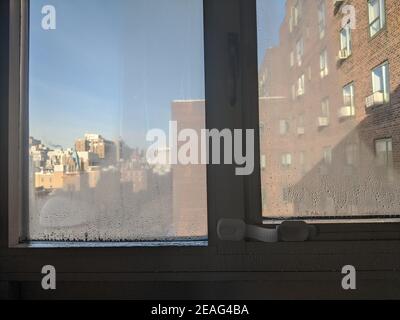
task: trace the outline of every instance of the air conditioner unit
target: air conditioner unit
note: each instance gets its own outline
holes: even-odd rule
[[[305,128],[303,127],[298,127],[297,130],[297,134],[300,135],[304,135],[305,133]]]
[[[297,92],[297,96],[303,96],[304,94],[304,89],[302,88],[298,88]]]
[[[378,106],[383,105],[385,101],[384,97],[384,93],[382,91],[378,91],[374,93],[366,98],[366,109]]]
[[[338,60],[341,61],[347,59],[349,56],[347,49],[342,49],[341,51],[340,49],[338,56]]]
[[[329,125],[329,121],[328,117],[319,117],[318,120],[318,127],[322,128],[323,127],[327,127]]]
[[[351,106],[345,106],[340,108],[338,113],[339,117],[339,118],[343,118],[350,117],[354,115],[354,108]]]

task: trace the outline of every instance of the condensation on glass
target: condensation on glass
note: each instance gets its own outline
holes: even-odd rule
[[[362,0],[342,1],[320,0],[257,0],[259,72],[259,107],[260,113],[262,196],[263,216],[270,220],[295,218],[326,219],[342,218],[348,221],[370,218],[376,221],[384,221],[400,216],[400,182],[399,178],[400,160],[400,63],[399,18],[400,2],[385,0]]]
[[[201,165],[172,165],[168,162],[151,165],[145,158],[150,143],[145,138],[149,130],[158,128],[169,134],[169,121],[176,121],[178,127],[199,130],[205,126],[203,17],[202,0],[121,0],[117,1],[99,0],[52,0],[50,10],[48,1],[30,0],[29,92],[29,225],[27,238],[31,240],[70,241],[111,241],[207,239],[206,167]],[[159,146],[158,153],[168,160],[171,150],[168,143]]]

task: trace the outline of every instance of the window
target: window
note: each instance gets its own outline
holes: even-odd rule
[[[297,134],[299,135],[303,135],[305,132],[305,128],[304,115],[300,115],[298,118],[297,123]]]
[[[289,131],[290,126],[288,121],[286,120],[280,120],[279,124],[280,128],[279,126],[280,134],[282,135],[286,135]]]
[[[369,29],[370,35],[371,37],[378,33],[385,25],[386,21],[385,4],[385,0],[368,0],[368,4],[369,24]]]
[[[386,62],[381,65],[377,67],[372,70],[372,85],[373,93],[375,94],[379,94],[383,96],[383,102],[388,103],[390,99],[390,95],[389,68],[389,64],[390,63]]]
[[[307,173],[307,162],[306,153],[305,151],[301,151],[299,155],[299,161],[301,174],[303,175]]]
[[[323,159],[325,164],[331,164],[332,162],[332,148],[330,147],[325,147],[323,150]]]
[[[358,156],[359,152],[358,145],[354,143],[349,143],[346,147],[345,151],[346,163],[347,165],[352,166],[356,166],[358,163]]]
[[[273,12],[264,11],[264,20],[259,20],[259,24],[269,31],[270,38],[258,37],[259,48],[270,48],[260,52],[271,67],[270,77],[275,80],[270,85],[274,99],[259,101],[259,107],[265,124],[272,127],[277,125],[281,119],[288,119],[297,127],[288,135],[282,136],[277,129],[261,137],[261,154],[266,154],[281,160],[282,165],[274,165],[274,161],[267,162],[261,178],[261,186],[268,191],[269,200],[262,213],[266,221],[298,218],[313,221],[323,217],[324,221],[334,222],[344,217],[344,223],[354,223],[354,219],[365,219],[384,215],[383,222],[389,223],[390,212],[399,212],[395,205],[379,206],[386,200],[392,204],[391,195],[395,194],[394,180],[390,182],[386,179],[382,182],[382,170],[377,168],[374,143],[383,136],[395,137],[400,124],[383,109],[372,112],[367,106],[382,104],[400,87],[400,81],[394,75],[389,78],[389,63],[391,72],[395,72],[398,66],[397,59],[400,49],[397,42],[397,36],[388,30],[386,45],[372,41],[364,41],[353,47],[352,31],[349,24],[339,29],[341,20],[339,7],[346,1],[335,1],[336,10],[326,1],[302,1],[302,21],[307,22],[300,32],[291,35],[284,24],[291,13],[291,7],[296,1],[274,1],[279,8]],[[301,57],[301,64],[291,69],[288,63],[281,63],[294,47],[296,56]],[[365,59],[365,52],[371,52],[377,57],[383,57],[388,60],[376,67],[372,59]],[[279,202],[281,190],[290,186],[291,196],[286,203]],[[333,64],[332,58],[337,57],[342,60],[352,53],[351,65]],[[369,25],[369,15],[357,15],[357,26]],[[367,91],[365,72],[372,72],[373,90]],[[382,192],[370,191],[366,181],[382,187]],[[319,73],[304,85],[303,74],[309,80],[314,67]],[[354,190],[359,190],[368,195],[368,200],[362,200]],[[394,178],[397,173],[396,158],[394,157],[393,174]],[[336,46],[326,44],[335,42],[335,35],[341,39]],[[361,100],[372,94],[367,101],[366,105],[361,105]],[[270,8],[268,0],[258,0],[259,4],[263,3]],[[370,4],[378,3],[382,7],[383,1],[370,2]],[[265,67],[259,64],[259,73]],[[388,22],[394,16],[387,15]],[[397,20],[393,18],[393,25],[397,25]],[[306,154],[308,160],[302,165]],[[285,170],[291,161],[290,170]],[[266,21],[272,24],[266,27]],[[310,31],[306,37],[307,27]],[[291,154],[292,161],[287,160]],[[366,8],[369,1],[365,0]],[[400,196],[395,198],[400,202]]]
[[[350,116],[354,116],[355,114],[354,90],[354,85],[355,84],[351,83],[343,87],[343,106],[340,110],[340,116],[345,117]]]
[[[325,0],[321,0],[318,9],[318,21],[319,35],[320,39],[324,38],[325,34],[326,22],[326,7]]]
[[[323,99],[321,104],[322,116],[328,118],[329,120],[330,113],[329,98],[324,98],[326,99]]]
[[[302,37],[301,39],[297,41],[296,46],[296,55],[298,66],[301,66],[302,64],[302,60],[304,53],[304,41]]]
[[[320,57],[320,77],[323,78],[327,76],[328,74],[328,54],[326,48],[325,50],[321,52]]]
[[[291,19],[293,26],[298,26],[299,23],[301,18],[302,12],[302,0],[297,0],[294,6],[291,10]]]
[[[292,164],[292,155],[289,153],[284,153],[283,155],[282,153],[281,159],[281,163],[282,167],[287,168],[289,168]]]
[[[303,128],[304,130],[304,115],[300,115],[297,121],[297,127],[299,128]]]
[[[305,74],[301,75],[299,79],[298,78],[297,92],[297,96],[303,96],[305,93],[305,75],[303,75]]]
[[[76,4],[63,1],[54,1],[63,18],[54,31],[43,28],[42,0],[31,0],[30,5],[29,34],[29,121],[30,149],[43,155],[43,161],[33,163],[30,170],[29,213],[29,225],[27,239],[31,241],[131,241],[207,239],[206,165],[180,165],[171,162],[174,150],[170,143],[157,142],[156,151],[160,161],[151,164],[146,156],[150,146],[157,141],[149,141],[147,136],[151,130],[160,128],[167,136],[175,122],[179,128],[188,128],[200,133],[200,128],[205,128],[203,1],[121,1],[111,5],[105,0],[91,0],[79,2],[80,9],[76,10]],[[45,176],[41,183],[35,178]]]
[[[347,57],[351,55],[352,46],[351,35],[351,29],[349,24],[348,24],[341,30],[340,35],[340,39],[341,53],[342,57]]]
[[[393,166],[393,145],[392,140],[393,139],[390,138],[386,139],[380,139],[375,141],[375,149],[378,165],[383,167],[390,168]]]
[[[290,189],[287,187],[286,187],[282,189],[282,200],[284,203],[288,203],[290,200]]]
[[[354,263],[357,270],[365,270],[359,290],[352,292],[352,297],[377,297],[375,276],[385,275],[378,287],[385,289],[385,297],[398,296],[395,279],[398,263],[398,178],[390,183],[383,180],[376,167],[375,140],[393,136],[393,153],[397,154],[396,146],[397,122],[378,117],[379,121],[371,121],[370,115],[344,123],[333,121],[330,127],[321,132],[316,130],[314,119],[321,115],[321,99],[331,97],[331,111],[335,112],[342,106],[341,91],[344,84],[337,79],[354,79],[355,83],[365,78],[365,72],[347,74],[347,70],[331,69],[329,79],[314,77],[305,99],[294,103],[290,98],[290,88],[305,71],[301,68],[288,69],[288,51],[295,47],[296,37],[289,38],[286,23],[291,7],[286,8],[286,0],[274,1],[277,6],[263,13],[273,23],[260,25],[271,37],[260,36],[260,74],[268,66],[267,97],[255,99],[257,82],[256,47],[252,41],[256,32],[253,1],[211,1],[204,7],[205,45],[205,78],[207,109],[207,124],[214,128],[257,128],[257,112],[266,129],[261,138],[260,153],[269,156],[262,173],[257,167],[253,176],[234,178],[231,166],[208,166],[207,171],[207,192],[191,193],[195,198],[200,194],[208,198],[208,248],[171,248],[171,243],[161,248],[71,248],[67,250],[49,249],[14,248],[18,242],[13,240],[9,248],[8,238],[18,239],[19,233],[2,234],[8,227],[7,217],[1,217],[2,270],[9,271],[2,275],[2,281],[15,282],[22,297],[32,297],[32,292],[40,293],[40,283],[32,280],[32,275],[39,274],[42,262],[62,266],[63,284],[53,297],[61,297],[85,285],[87,278],[91,282],[85,294],[96,288],[106,291],[109,298],[117,290],[120,297],[121,286],[133,296],[149,297],[148,292],[157,292],[158,285],[162,285],[162,296],[170,296],[162,283],[146,285],[159,279],[172,284],[183,278],[198,284],[200,278],[206,279],[211,269],[218,288],[227,288],[223,283],[251,277],[257,283],[251,287],[258,290],[212,290],[219,297],[231,291],[253,297],[270,297],[277,293],[284,298],[283,286],[296,298],[331,297],[337,295],[344,298],[349,294],[341,289],[340,264]],[[19,113],[18,96],[24,97],[24,88],[17,89],[21,82],[18,57],[28,53],[22,48],[22,55],[18,53],[20,32],[15,32],[8,38],[8,32],[1,32],[0,39],[3,54],[12,45],[10,64],[7,55],[0,54],[0,69],[12,68],[11,80],[1,72],[2,84],[10,80],[10,89],[0,86],[1,105],[7,105],[10,91],[10,108],[0,108],[0,149],[16,161],[5,162],[6,157],[0,157],[2,175],[13,177],[23,159],[18,154],[21,145],[18,137],[21,121],[27,116]],[[225,217],[244,220],[248,224],[260,226],[262,217],[270,230],[283,221],[292,219],[305,221],[319,230],[307,243],[276,243],[268,245],[247,239],[234,243],[219,239],[215,230],[218,220]],[[300,112],[307,116],[307,134],[300,140],[293,134],[290,143],[284,145],[275,124],[281,119],[294,119]],[[352,176],[343,170],[344,162],[336,161],[343,153],[345,146],[355,136],[360,136],[359,161]],[[132,94],[146,88],[157,97],[159,90],[169,89],[176,81],[164,81],[157,87],[157,77],[164,72],[165,62],[160,61],[158,75],[149,82],[138,80]],[[317,30],[311,30],[304,63],[317,63],[321,48]],[[15,203],[26,205],[30,202],[8,201],[4,178],[0,180],[0,213],[9,212],[9,217],[16,215]],[[186,71],[184,60],[179,68],[173,71],[181,75],[183,101],[173,101],[179,105],[193,96],[185,97],[186,86],[197,88],[190,76],[195,66]],[[73,148],[92,148],[99,157],[107,154],[107,143],[99,141],[101,137],[88,136],[87,143],[74,144]],[[192,35],[187,43],[179,37],[172,43],[156,43],[155,48],[163,54],[176,45],[187,55],[186,49],[192,46],[193,32],[186,30]],[[134,170],[133,162],[140,162],[140,149],[128,168],[136,180],[131,189],[144,189],[145,176]],[[0,30],[7,30],[9,8],[5,3],[18,4],[18,0],[0,1]],[[321,180],[319,167],[324,157],[323,147],[330,145],[334,165],[328,166]],[[90,158],[82,154],[68,163],[71,174],[79,163],[84,168]],[[151,174],[166,178],[176,169],[160,165]],[[282,169],[280,154],[293,155],[293,164],[289,170]],[[303,1],[305,15],[309,14],[316,21],[315,2]],[[337,20],[328,18],[325,36],[337,33]],[[302,172],[297,164],[299,152],[307,154],[307,172]],[[260,288],[265,278],[265,272],[271,279],[280,278],[279,284]],[[197,172],[184,167],[181,174],[192,181]],[[129,109],[144,109],[145,105],[133,99],[129,101]],[[10,200],[16,194],[17,184],[9,178]],[[240,35],[240,60],[235,54],[235,36]],[[302,276],[305,272],[313,285],[311,294]],[[120,19],[103,14],[105,25],[109,18],[118,25]],[[396,47],[388,40],[387,49],[398,55]],[[77,192],[72,178],[68,185],[68,192]],[[142,221],[145,227],[158,228],[157,223]],[[66,46],[73,59],[80,51]],[[362,51],[353,46],[354,58],[362,56]],[[18,25],[20,13],[17,9],[12,26]],[[396,157],[393,157],[394,176],[398,177]],[[91,178],[96,181],[96,166],[91,166]],[[180,11],[187,21],[194,22],[185,10]],[[152,48],[151,37],[145,37],[149,42],[143,55]],[[327,47],[328,55],[336,55],[338,48],[334,51]],[[132,68],[119,80],[132,76]],[[314,290],[321,282],[326,291]],[[104,273],[110,284],[104,290]],[[160,195],[164,189],[154,188],[154,194]],[[80,281],[71,285],[71,274]],[[386,56],[385,48],[373,48],[381,53]],[[93,110],[89,103],[81,113]],[[234,71],[235,62],[239,62],[240,72]],[[113,78],[108,76],[96,80],[103,82]],[[324,274],[331,279],[340,277],[337,281],[326,281]],[[202,58],[203,51],[197,47],[196,53]],[[283,39],[287,39],[291,45],[281,45]],[[373,66],[363,66],[363,70],[369,72]],[[189,207],[192,203],[190,197],[184,199]],[[256,153],[255,160],[259,166],[260,156]],[[44,166],[39,157],[35,165]],[[91,55],[94,63],[101,57]],[[393,88],[399,87],[393,76]],[[102,120],[111,121],[107,113]],[[271,8],[271,0],[266,0],[267,7]],[[132,291],[138,280],[138,291]],[[139,191],[140,195],[148,196],[147,192]],[[160,150],[160,154],[167,154],[168,150]],[[69,246],[81,246],[72,241]],[[10,225],[18,225],[11,218]],[[157,1],[146,1],[146,6]],[[119,124],[114,129],[118,136]],[[187,120],[194,119],[189,112]],[[46,34],[50,39],[55,32]],[[165,115],[159,114],[161,123]],[[181,1],[190,7],[192,3]],[[309,27],[317,28],[317,22]],[[108,142],[108,134],[102,134]],[[81,64],[82,71],[88,66]]]

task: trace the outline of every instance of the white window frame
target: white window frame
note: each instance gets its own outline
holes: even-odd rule
[[[351,107],[352,113],[352,115],[355,115],[355,89],[354,82],[351,82],[343,87],[343,106],[346,107]]]
[[[351,55],[352,51],[352,34],[350,26],[350,24],[348,24],[343,28],[341,29],[340,34],[340,44],[341,50],[346,50],[347,56]]]
[[[304,40],[302,36],[296,43],[296,57],[297,65],[300,67],[302,64],[302,62],[304,54]]]
[[[369,33],[371,37],[375,36],[377,34],[385,27],[386,23],[386,8],[385,10],[386,5],[385,0],[368,0],[368,7],[369,29]],[[374,8],[373,4],[377,6],[378,15],[374,18],[372,15]],[[374,27],[375,24],[379,24],[377,28]]]
[[[384,100],[387,104],[390,100],[390,66],[388,61],[385,61],[385,62],[374,68],[371,73],[372,81],[372,90],[373,94],[377,92],[382,92],[384,96]],[[378,71],[380,71],[381,69],[381,78],[379,75]]]
[[[325,49],[321,51],[320,56],[320,75],[321,79],[326,77],[329,73],[328,60],[328,54],[327,49]]]
[[[326,29],[326,5],[325,0],[321,0],[318,7],[318,22],[319,38],[322,39],[324,38]]]

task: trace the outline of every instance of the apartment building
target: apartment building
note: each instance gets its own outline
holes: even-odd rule
[[[278,46],[268,49],[260,70],[260,113],[263,213],[267,218],[305,216],[389,215],[399,209],[392,196],[398,193],[394,184],[399,164],[399,107],[400,63],[399,59],[400,45],[400,22],[398,18],[400,2],[392,0],[351,0],[347,1],[309,0],[289,0],[286,4],[286,14],[280,30],[280,41]],[[380,196],[375,196],[378,189]]]
[[[181,237],[196,236],[202,237],[207,235],[207,198],[206,165],[197,165],[193,164],[189,165],[180,164],[172,165],[172,183],[173,223],[176,235]],[[195,130],[200,137],[200,130],[205,128],[205,100],[185,100],[183,101],[176,101],[172,102],[172,113],[171,120],[177,122],[178,131],[189,128]],[[178,143],[178,150],[184,143],[184,142]]]
[[[97,154],[101,160],[105,160],[109,162],[116,162],[119,157],[120,153],[120,144],[109,141],[104,138],[98,134],[85,134],[83,138],[75,140],[75,147],[76,151],[81,152],[91,152]]]

